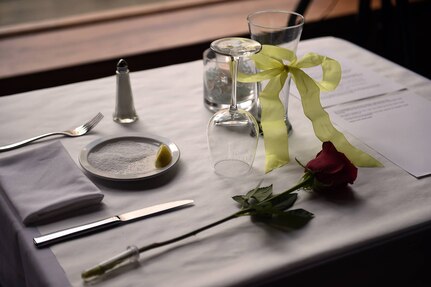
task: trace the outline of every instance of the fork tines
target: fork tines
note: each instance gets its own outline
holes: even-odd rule
[[[89,131],[100,122],[103,117],[104,117],[102,113],[99,112],[99,113],[88,122],[85,125],[84,123],[84,128],[85,128]]]

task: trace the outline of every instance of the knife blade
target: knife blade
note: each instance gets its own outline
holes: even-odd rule
[[[48,234],[33,238],[34,245],[39,248],[88,233],[122,224],[147,217],[149,216],[176,209],[184,206],[193,205],[194,201],[192,200],[180,200],[156,205],[132,211],[110,217],[89,223],[53,232]]]

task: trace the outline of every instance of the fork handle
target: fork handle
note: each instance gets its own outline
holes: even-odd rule
[[[37,136],[24,140],[11,144],[3,146],[0,147],[0,152],[2,152],[14,149],[20,147],[37,140],[47,137],[55,135],[64,135],[64,133],[60,132],[50,132],[52,133],[48,133]]]

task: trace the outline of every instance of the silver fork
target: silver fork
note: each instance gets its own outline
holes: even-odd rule
[[[11,150],[20,147],[37,140],[47,137],[57,135],[63,135],[73,137],[78,137],[84,135],[97,125],[103,117],[103,114],[99,112],[99,113],[90,120],[82,125],[75,128],[59,132],[53,132],[44,134],[37,136],[18,142],[0,147],[0,152]]]

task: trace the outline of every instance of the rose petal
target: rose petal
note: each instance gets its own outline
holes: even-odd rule
[[[313,172],[317,180],[325,185],[325,189],[333,189],[346,186],[348,183],[353,184],[357,176],[357,169],[344,154],[337,151],[334,145],[330,142],[324,142],[322,145],[322,149],[316,156],[316,158],[307,163],[306,168]]]

